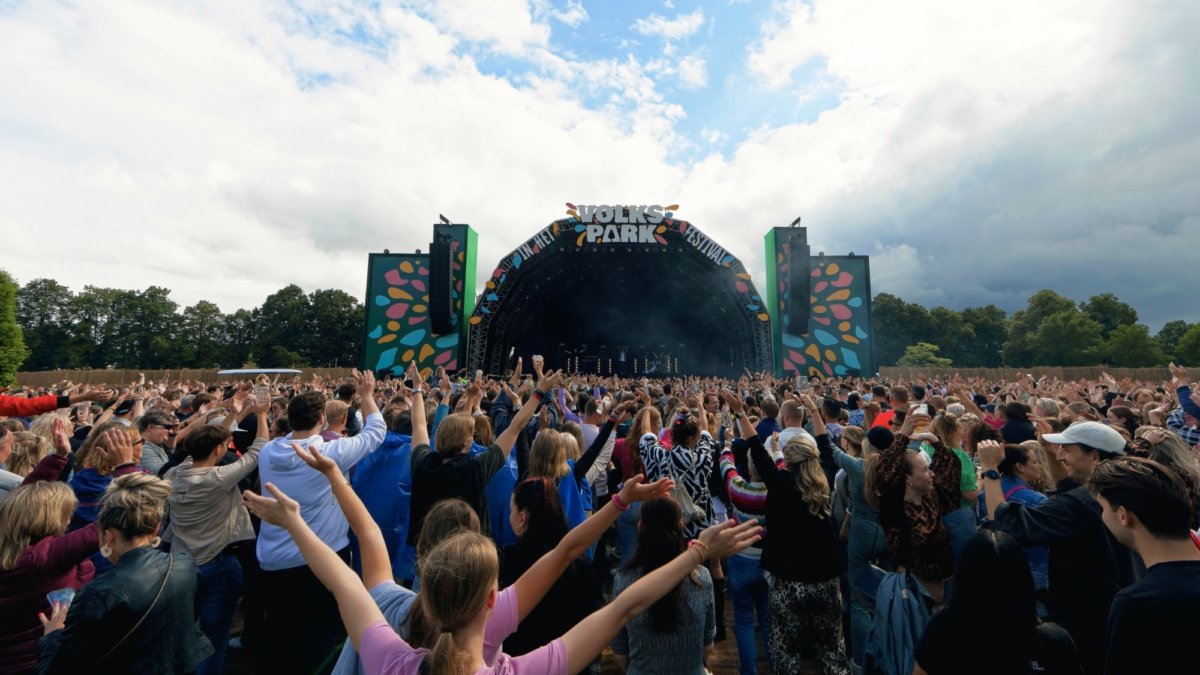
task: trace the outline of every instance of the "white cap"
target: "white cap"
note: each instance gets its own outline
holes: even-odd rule
[[[212,419],[207,422],[208,425],[217,425],[222,423],[225,418],[224,416],[220,416]],[[242,432],[246,431],[239,427],[236,421],[234,421],[229,429],[233,433]]]
[[[1060,445],[1080,444],[1119,455],[1126,455],[1125,448],[1126,443],[1123,436],[1106,425],[1097,422],[1087,421],[1079,421],[1072,424],[1060,434],[1046,434],[1042,437],[1047,442]]]

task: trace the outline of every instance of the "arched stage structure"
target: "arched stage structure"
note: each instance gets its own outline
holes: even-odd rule
[[[554,221],[482,273],[486,282],[475,297],[477,233],[466,224],[435,224],[432,265],[430,252],[369,254],[362,368],[399,375],[412,360],[425,372],[442,365],[449,371],[504,375],[521,356],[529,370],[533,355],[543,355],[547,368],[587,374],[631,376],[719,375],[736,377],[746,371],[827,377],[875,372],[868,257],[811,255],[805,227],[771,228],[765,236],[766,294],[760,294],[744,264],[690,222],[675,217],[676,206],[568,206],[567,217]]]
[[[586,224],[573,217],[551,223],[501,260],[491,272],[469,320],[468,369],[502,373],[521,355],[527,365],[534,354],[543,354],[548,368],[619,375],[693,373],[736,375],[744,371],[772,371],[771,318],[743,263],[692,224],[672,217],[670,210],[655,218],[660,222],[628,223],[635,216],[624,206],[625,212]]]

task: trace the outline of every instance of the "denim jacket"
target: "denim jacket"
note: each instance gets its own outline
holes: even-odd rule
[[[38,646],[38,675],[89,673],[136,673],[140,675],[172,675],[192,672],[203,659],[213,653],[212,645],[197,625],[193,601],[199,575],[194,559],[186,553],[168,554],[146,545],[125,553],[108,573],[85,585],[75,597],[68,611],[63,629],[52,632],[41,639]],[[169,579],[162,586],[172,556],[174,560]],[[144,614],[146,618],[129,634]],[[153,602],[161,586],[163,594]]]

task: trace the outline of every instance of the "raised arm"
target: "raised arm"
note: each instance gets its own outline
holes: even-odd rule
[[[509,425],[496,441],[497,445],[507,453],[514,447],[519,432],[529,421],[541,401],[549,390],[555,386],[560,381],[561,370],[541,379],[538,383],[533,398],[537,399],[537,402],[531,400],[529,404],[522,406]]]
[[[299,504],[281,491],[269,481],[264,487],[274,498],[263,497],[248,490],[243,493],[247,506],[264,521],[283,528],[291,535],[310,569],[335,596],[349,637],[356,650],[360,650],[362,636],[369,626],[385,618],[361,580],[345,562],[311,530],[300,514]],[[382,544],[369,544],[360,536],[363,550],[381,548]],[[334,491],[352,492],[347,485]],[[372,568],[379,566],[378,559],[372,559]],[[364,554],[364,574],[366,567],[366,558]],[[386,550],[384,566],[390,566],[386,561]]]
[[[574,473],[575,481],[578,487],[585,476],[590,480],[606,467],[611,456],[615,440],[611,438],[614,429],[628,413],[629,408],[637,403],[631,401],[621,404],[608,418],[591,445],[575,464]]]
[[[304,462],[327,478],[332,486],[332,491],[351,528],[359,540],[363,583],[368,590],[381,583],[394,580],[389,555],[381,530],[359,497],[346,480],[336,462],[327,457],[323,457],[315,446],[307,450],[296,443],[291,443],[293,450]]]
[[[411,444],[414,449],[420,445],[429,445],[430,438],[426,421],[424,387],[425,383],[414,361],[410,364],[408,375],[413,383],[413,395],[411,407],[412,431]]]
[[[568,673],[575,674],[587,667],[625,624],[647,609],[708,559],[728,557],[744,550],[758,540],[761,529],[755,519],[735,527],[732,520],[726,520],[703,531],[698,539],[699,545],[690,547],[669,563],[642,577],[601,609],[593,613],[566,633],[563,638],[568,657]]]
[[[554,549],[544,555],[536,562],[513,584],[517,597],[519,620],[524,620],[543,598],[568,566],[600,538],[617,519],[623,510],[611,501],[582,523],[568,532]],[[627,481],[617,497],[626,508],[632,503],[652,500],[663,496],[675,487],[673,481],[667,478],[648,484],[641,484],[643,478],[640,474]]]

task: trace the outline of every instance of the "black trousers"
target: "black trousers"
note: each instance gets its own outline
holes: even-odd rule
[[[262,601],[266,614],[263,631],[263,639],[259,650],[256,668],[257,675],[312,675],[330,655],[344,633],[336,600],[307,565],[278,571],[261,570]],[[348,546],[337,553],[349,565],[350,552]]]

